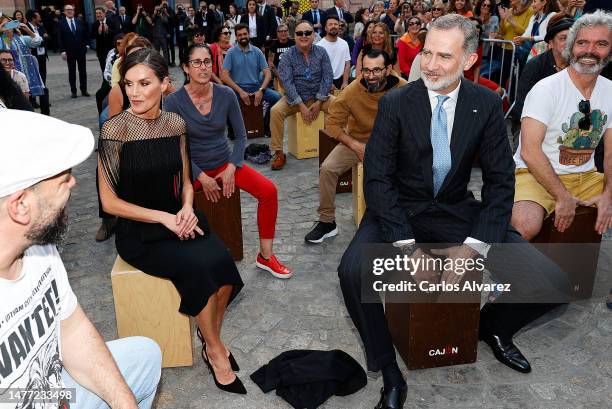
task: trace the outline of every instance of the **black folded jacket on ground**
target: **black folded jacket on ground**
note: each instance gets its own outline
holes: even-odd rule
[[[340,350],[325,351],[309,350],[293,350],[284,352],[251,374],[251,378],[261,389],[265,393],[275,389],[277,394],[290,404],[293,408],[300,409],[306,408],[311,409],[317,408],[333,395],[344,396],[354,393],[365,386],[367,382],[366,373],[357,361],[345,352]]]

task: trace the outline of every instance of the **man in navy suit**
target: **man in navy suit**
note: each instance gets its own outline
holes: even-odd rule
[[[87,90],[86,55],[89,42],[89,38],[87,30],[84,23],[75,17],[75,10],[73,5],[69,4],[64,7],[65,18],[60,20],[58,24],[58,36],[59,48],[63,59],[67,61],[69,76],[69,80],[72,98],[77,98],[76,77],[76,69],[78,65],[80,89],[83,96],[90,96]]]
[[[427,36],[421,59],[422,79],[388,93],[381,98],[375,124],[366,148],[364,162],[364,187],[367,209],[356,234],[342,258],[338,271],[346,307],[363,341],[369,370],[382,372],[384,385],[377,408],[402,408],[407,395],[407,386],[400,372],[382,304],[362,302],[362,294],[376,296],[373,288],[362,278],[361,263],[370,243],[392,243],[414,259],[429,260],[433,258],[415,243],[455,243],[451,246],[429,251],[458,266],[458,261],[481,261],[497,283],[511,284],[512,293],[504,293],[493,303],[487,303],[481,311],[479,337],[488,344],[499,361],[515,370],[525,373],[531,370],[529,362],[512,342],[513,335],[522,327],[566,300],[569,286],[566,275],[552,262],[523,240],[518,232],[509,224],[514,196],[514,167],[499,96],[487,89],[462,79],[463,69],[469,69],[477,60],[478,35],[474,25],[462,16],[451,14],[434,20]],[[482,201],[478,202],[468,189],[473,163],[478,156],[482,172]],[[452,270],[444,270],[440,280],[446,284],[462,283],[463,277]],[[414,276],[415,281],[439,282],[438,276],[419,269]]]
[[[321,35],[323,31],[323,27],[325,18],[325,12],[319,8],[319,0],[310,0],[311,9],[305,12],[302,17],[305,20],[309,21],[313,26],[313,27],[318,34]]]
[[[334,6],[326,10],[326,17],[331,15],[335,15],[340,20],[344,20],[348,24],[353,23],[354,20],[353,17],[349,11],[345,9],[345,0],[334,0]]]
[[[276,37],[276,32],[278,24],[277,25],[276,14],[272,6],[266,4],[265,0],[256,0],[258,11],[261,16],[262,16],[264,24],[263,25],[265,33],[264,42]]]

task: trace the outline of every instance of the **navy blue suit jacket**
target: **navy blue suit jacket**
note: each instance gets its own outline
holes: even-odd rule
[[[302,19],[303,19],[310,22],[312,25],[316,24],[315,18],[312,9],[311,9],[302,14]],[[319,9],[319,17],[320,21],[318,22],[322,25],[321,29],[315,30],[320,33],[323,31],[323,27],[325,22],[325,18],[326,14],[324,10]]]
[[[500,97],[491,91],[470,81],[462,80],[457,101],[450,143],[452,166],[437,195],[433,195],[433,153],[430,134],[432,112],[427,90],[421,79],[391,91],[381,98],[375,124],[366,148],[364,163],[364,192],[368,210],[378,219],[384,241],[391,242],[414,237],[409,221],[433,206],[473,225],[469,236],[486,243],[503,243],[510,220],[514,197],[515,167],[508,139]],[[477,201],[468,188],[473,164],[476,158],[480,160],[483,182],[481,194],[482,202]]]
[[[82,56],[86,54],[87,50],[87,46],[89,43],[89,36],[85,24],[77,18],[74,19],[76,30],[73,34],[66,18],[62,18],[57,26],[59,46],[60,52],[66,52],[68,56]]]

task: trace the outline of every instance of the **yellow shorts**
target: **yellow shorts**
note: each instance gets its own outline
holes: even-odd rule
[[[542,206],[546,211],[546,216],[550,215],[555,209],[555,200],[550,194],[532,175],[527,168],[516,169],[515,176],[515,193],[514,202],[529,200],[535,202]],[[559,175],[560,180],[571,194],[578,199],[586,201],[602,193],[604,185],[604,174],[593,170],[591,171],[573,174]]]

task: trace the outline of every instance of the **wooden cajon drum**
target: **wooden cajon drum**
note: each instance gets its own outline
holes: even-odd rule
[[[178,292],[170,280],[149,275],[134,268],[117,256],[111,274],[111,278],[118,334],[119,338],[134,336],[144,336],[153,339],[159,346],[162,352],[162,367],[192,366],[193,362],[192,351],[192,336],[189,316],[179,313],[180,297]]]
[[[324,128],[319,131],[319,169],[326,158],[339,142],[335,139],[330,136]],[[349,169],[343,174],[338,178],[338,182],[336,188],[336,193],[348,193],[352,191],[352,171]]]
[[[204,213],[209,223],[211,229],[223,242],[229,250],[234,260],[238,261],[243,259],[243,242],[241,216],[240,191],[236,186],[234,193],[230,198],[225,198],[222,194],[219,201],[215,203],[208,201],[201,190],[195,192],[194,199],[194,208]]]
[[[362,218],[366,208],[366,206],[363,185],[363,180],[364,176],[363,171],[363,163],[361,162],[353,166],[352,171],[352,199],[353,214],[356,225],[359,226]]]
[[[254,105],[254,95],[250,95],[251,105],[248,106],[244,104],[242,100],[238,98],[240,105],[241,112],[247,135],[247,139],[262,137],[264,137],[263,101],[257,106]]]
[[[309,125],[305,124],[299,112],[289,117],[288,118],[288,149],[291,154],[298,159],[313,158],[319,156],[319,130],[324,128],[324,112],[320,111],[318,118]]]
[[[385,308],[386,317],[393,342],[408,369],[419,369],[472,363],[476,361],[477,355],[478,333],[480,313],[480,303],[422,303],[386,303]]]
[[[594,229],[597,216],[597,209],[593,207],[578,206],[574,220],[570,227],[563,234],[554,227],[554,213],[545,219],[540,232],[531,242],[537,243],[537,248],[563,269],[568,274],[571,290],[571,296],[574,300],[591,298],[598,261],[601,237]],[[569,245],[559,245],[563,243]]]
[[[285,95],[285,90],[280,81],[279,77],[275,77],[273,82],[274,86],[274,89],[278,92],[283,96]]]

